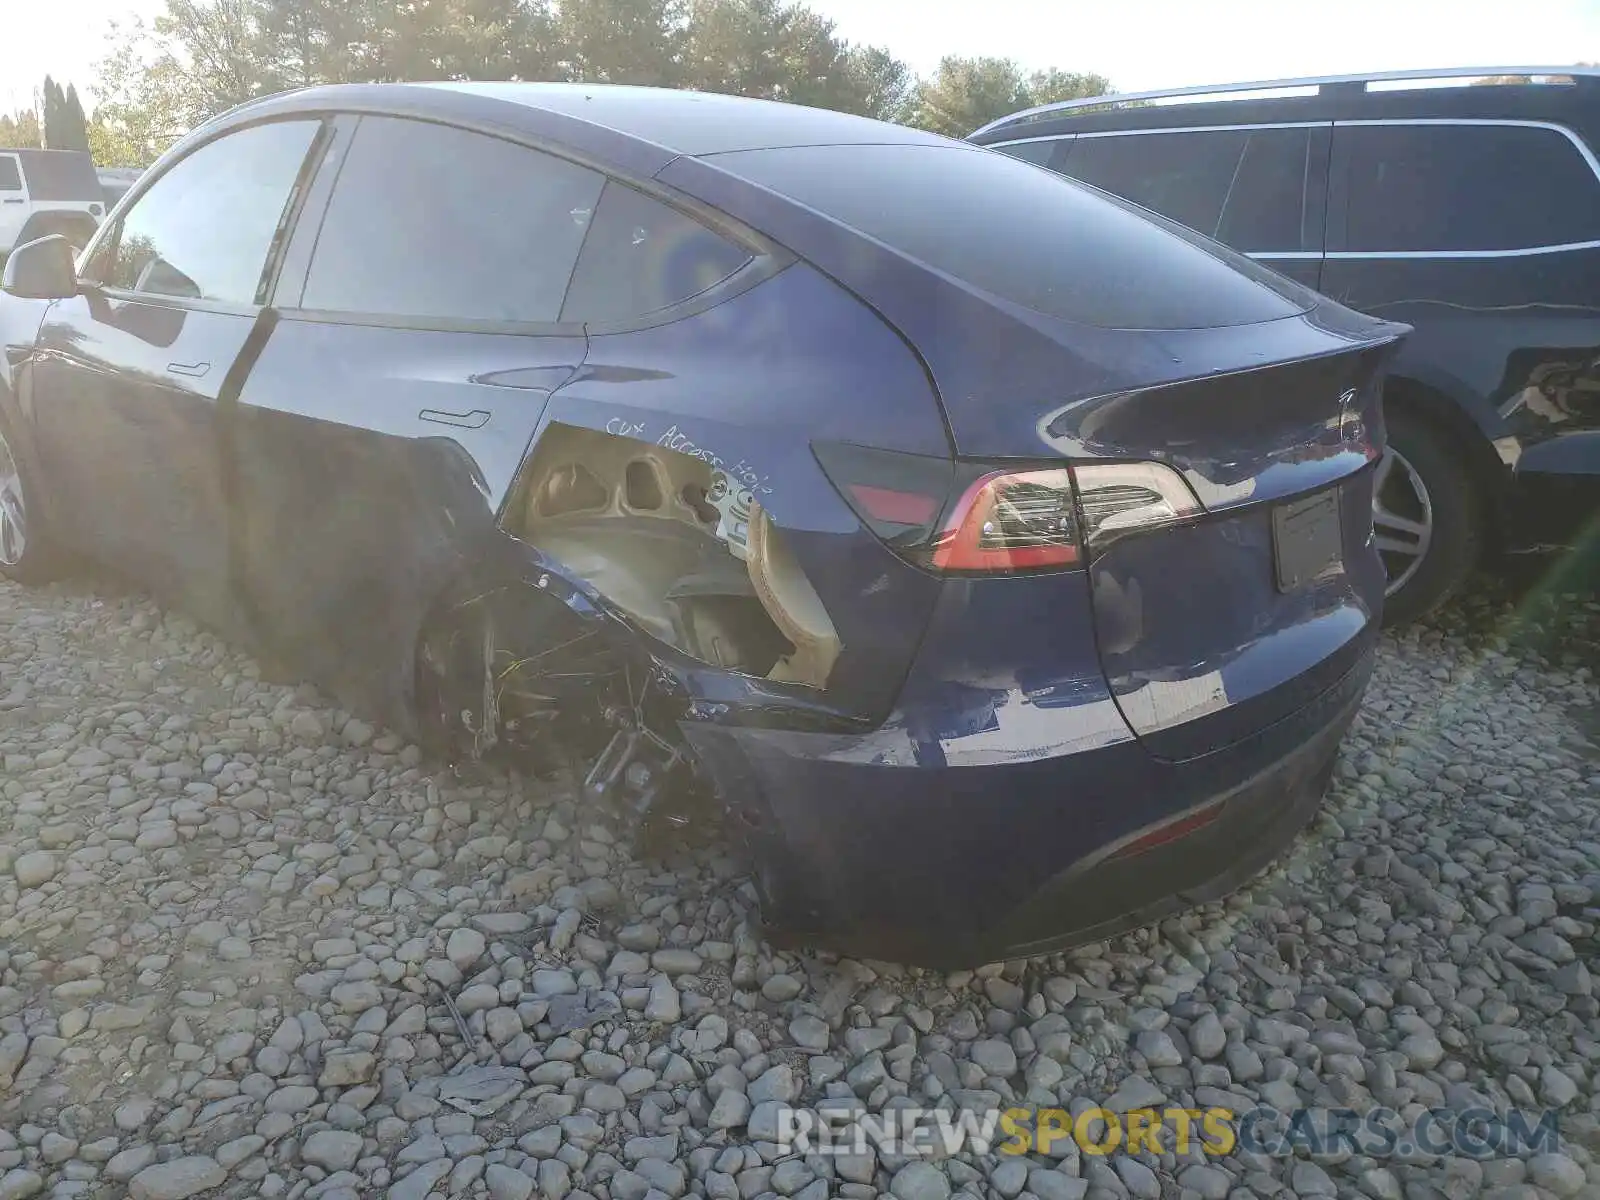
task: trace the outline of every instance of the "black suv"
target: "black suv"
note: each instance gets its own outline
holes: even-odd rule
[[[1593,533],[1600,489],[1600,111],[1600,71],[1550,67],[1427,71],[1233,85],[1071,101],[1018,113],[975,131],[971,140],[1097,186],[1231,245],[1348,305],[1415,327],[1393,367],[1384,399],[1391,452],[1380,465],[1373,524],[1390,577],[1387,610],[1394,623],[1430,610],[1463,582],[1484,549],[1522,551],[1572,546]]]

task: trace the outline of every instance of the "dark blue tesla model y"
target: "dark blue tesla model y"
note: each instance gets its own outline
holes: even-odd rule
[[[70,552],[130,575],[288,672],[456,757],[508,753],[540,770],[573,769],[593,803],[644,827],[708,811],[748,854],[768,929],[781,939],[927,964],[965,964],[1094,940],[1236,887],[1280,852],[1315,809],[1370,671],[1385,581],[1371,535],[1371,476],[1382,449],[1380,377],[1405,329],[1354,313],[1182,228],[1025,162],[914,130],[824,111],[723,96],[616,87],[465,83],[311,88],[247,104],[193,132],[135,184],[76,261],[59,237],[16,249],[0,297],[0,566],[16,579],[42,578]]]

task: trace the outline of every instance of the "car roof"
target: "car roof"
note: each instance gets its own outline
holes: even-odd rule
[[[738,96],[626,85],[519,82],[438,81],[409,83],[325,85],[283,93],[240,106],[203,127],[208,132],[264,116],[317,111],[349,111],[481,123],[531,138],[554,141],[625,168],[652,173],[672,158],[804,145],[948,143],[949,139],[915,129],[837,111]]]
[[[939,140],[933,134],[844,112],[733,95],[640,86],[571,83],[475,82],[462,81],[420,85],[507,101],[543,111],[559,113],[690,156],[746,150],[817,144],[901,144]]]

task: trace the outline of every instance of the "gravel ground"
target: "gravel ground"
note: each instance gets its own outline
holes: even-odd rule
[[[669,864],[635,862],[558,787],[505,776],[454,779],[396,738],[331,708],[312,691],[260,682],[254,665],[186,620],[100,581],[33,591],[0,585],[0,1200],[29,1196],[495,1197],[872,1196],[1189,1197],[1331,1195],[1391,1198],[1600,1195],[1600,1006],[1588,967],[1600,949],[1600,754],[1594,746],[1600,606],[1588,599],[1480,597],[1388,642],[1324,815],[1279,867],[1232,900],[1086,951],[948,975],[771,951],[751,932],[750,895],[735,862],[703,848]],[[1164,1156],[951,1157],[930,1165],[887,1157],[782,1159],[760,1138],[776,1101],[856,1098],[870,1110],[953,1097],[1042,1104],[1330,1105],[1560,1107],[1563,1153],[1500,1161]],[[505,1068],[445,1077],[461,1064]]]

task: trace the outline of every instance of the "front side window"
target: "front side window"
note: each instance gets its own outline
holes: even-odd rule
[[[22,191],[22,182],[18,160],[15,156],[0,155],[0,191]]]
[[[607,183],[580,253],[562,311],[562,320],[572,322],[618,321],[645,316],[694,297],[723,281],[752,259],[751,252],[716,233],[686,215],[623,184],[613,181]]]
[[[1414,123],[1339,127],[1335,138],[1344,163],[1347,206],[1344,249],[1353,252],[1412,252],[1513,251],[1600,240],[1600,181],[1575,145],[1559,130],[1531,126]]]
[[[343,162],[316,243],[300,305],[306,309],[422,319],[546,323],[558,321],[570,280],[602,190],[604,176],[569,161],[493,137],[438,124],[399,118],[363,117]]]
[[[320,127],[316,120],[274,122],[245,128],[203,145],[163,173],[124,214],[120,227],[102,242],[86,271],[87,277],[110,287],[148,294],[249,305],[258,302],[264,270],[303,165]]]

